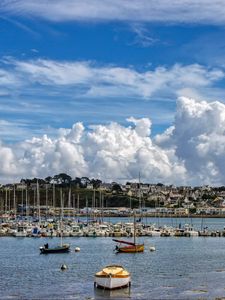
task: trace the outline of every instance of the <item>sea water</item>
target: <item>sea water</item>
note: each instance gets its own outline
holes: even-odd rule
[[[138,238],[145,243],[145,253],[129,254],[117,254],[113,251],[115,244],[110,237],[102,237],[92,238],[88,237],[72,238],[64,238],[64,243],[71,243],[71,253],[40,255],[39,247],[48,242],[50,247],[60,243],[60,238],[26,238],[0,237],[0,299],[7,299],[216,299],[225,297],[225,237],[148,237]],[[131,273],[131,288],[110,292],[94,288],[94,274],[108,264],[121,264]],[[219,219],[211,222],[222,226],[223,220]],[[69,268],[62,272],[60,268],[62,264],[66,264]],[[157,248],[155,252],[148,251],[151,244]],[[80,247],[81,252],[74,252],[75,247]]]

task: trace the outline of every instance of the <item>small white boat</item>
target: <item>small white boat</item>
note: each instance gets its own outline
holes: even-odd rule
[[[13,236],[16,237],[26,237],[27,235],[26,226],[21,225],[19,226],[18,226],[16,231],[14,231]]]
[[[109,289],[115,289],[130,286],[131,281],[131,277],[129,272],[121,266],[119,265],[110,265],[103,268],[99,273],[98,271],[95,275],[95,286],[102,288]]]

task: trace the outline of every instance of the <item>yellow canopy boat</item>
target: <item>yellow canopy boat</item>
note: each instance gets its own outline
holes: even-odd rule
[[[95,284],[97,287],[109,289],[113,289],[125,287],[129,286],[131,281],[130,274],[127,270],[120,265],[109,265],[104,268],[100,271],[95,274]]]

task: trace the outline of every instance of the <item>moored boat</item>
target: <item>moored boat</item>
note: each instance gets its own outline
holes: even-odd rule
[[[26,226],[21,225],[17,227],[17,229],[11,234],[15,237],[26,237],[27,235]]]
[[[95,285],[98,287],[108,289],[114,289],[126,287],[130,285],[131,279],[130,273],[124,268],[120,265],[109,265],[104,268],[100,271],[95,274]]]
[[[69,252],[70,250],[70,245],[68,244],[63,244],[62,238],[63,236],[62,219],[63,211],[62,198],[62,189],[61,191],[61,209],[60,226],[60,233],[61,241],[60,245],[52,248],[49,248],[49,247],[48,243],[43,246],[40,247],[41,254],[56,253],[62,253]]]
[[[44,247],[42,246],[41,245],[40,250],[41,254],[56,253],[66,253],[70,251],[70,245],[68,244],[63,244],[55,247],[49,248],[47,243],[46,245],[45,243]]]
[[[144,250],[144,245],[143,243],[141,244],[136,243],[136,224],[135,211],[134,213],[134,223],[133,238],[133,242],[132,242],[121,240],[114,239],[112,240],[120,244],[119,245],[116,245],[115,250],[118,254],[118,252],[129,253],[134,253],[143,252]],[[125,246],[123,245],[126,244]]]
[[[114,239],[112,240],[120,244],[118,246],[117,244],[115,248],[116,252],[131,253],[143,252],[144,250],[144,244],[138,244],[131,242],[120,240],[118,240]],[[122,244],[127,244],[125,245],[120,245]]]

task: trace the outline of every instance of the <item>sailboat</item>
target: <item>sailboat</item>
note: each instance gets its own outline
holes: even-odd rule
[[[49,248],[49,247],[48,243],[43,246],[40,247],[40,250],[41,254],[56,253],[66,253],[70,251],[70,245],[68,244],[63,244],[62,237],[62,217],[63,213],[62,196],[62,189],[61,191],[61,210],[60,227],[60,233],[61,241],[60,245],[59,245],[55,247]]]
[[[143,243],[141,244],[136,243],[136,221],[135,210],[134,212],[134,227],[133,242],[132,242],[121,240],[114,239],[112,240],[120,244],[118,246],[117,244],[115,250],[118,254],[118,252],[127,253],[132,253],[143,252],[144,250],[144,245]]]

